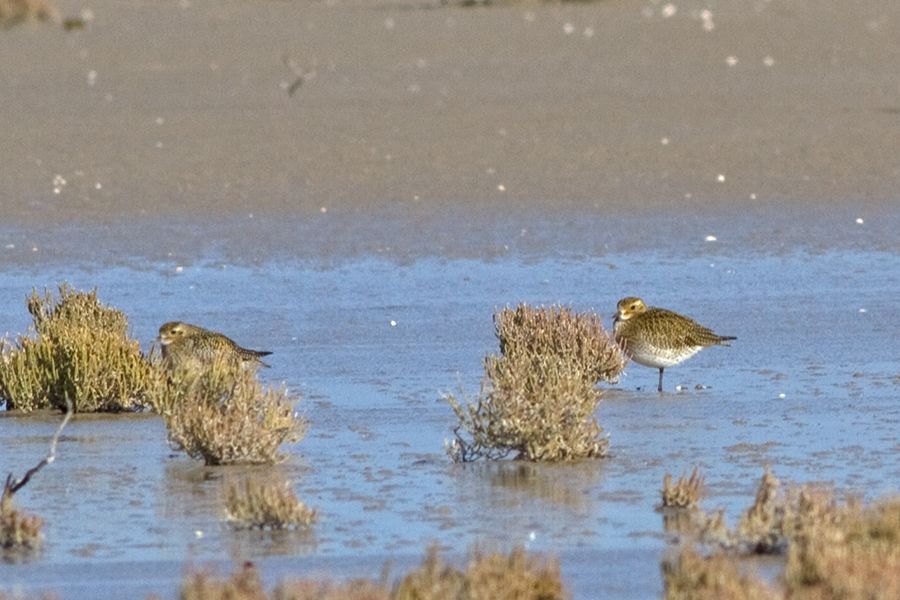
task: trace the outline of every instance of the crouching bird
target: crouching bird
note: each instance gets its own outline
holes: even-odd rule
[[[227,336],[195,325],[173,320],[162,325],[159,330],[159,339],[163,361],[170,371],[193,364],[209,366],[217,357],[221,356],[248,366],[270,366],[261,361],[261,357],[270,355],[271,352],[248,349],[240,346]]]

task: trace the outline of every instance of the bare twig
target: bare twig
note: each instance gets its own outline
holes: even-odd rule
[[[13,476],[10,472],[7,477],[3,492],[3,497],[10,497],[29,482],[32,476],[45,466],[53,462],[56,457],[56,448],[62,431],[73,415],[73,406],[71,400],[67,397],[66,399],[67,411],[52,439],[48,454],[36,465],[27,471],[24,476],[20,479],[13,481]]]

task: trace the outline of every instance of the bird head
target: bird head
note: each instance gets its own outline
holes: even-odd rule
[[[174,321],[172,322],[168,322],[162,325],[159,330],[159,340],[162,345],[167,345],[179,339],[186,337],[191,331],[194,328],[186,323]]]
[[[627,297],[620,300],[617,305],[617,314],[613,317],[617,321],[624,321],[638,314],[645,312],[647,308],[645,304],[640,298],[634,297]]]

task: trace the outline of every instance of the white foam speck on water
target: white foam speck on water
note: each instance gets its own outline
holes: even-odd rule
[[[863,314],[867,313],[867,309],[865,308],[860,308],[858,312],[861,314]]]
[[[708,235],[704,238],[706,242],[713,242],[717,241],[717,237],[713,235]]]
[[[721,183],[721,182],[725,182],[726,178],[724,174],[718,174],[717,177],[717,181]]]
[[[586,27],[583,31],[583,33],[584,37],[589,38],[593,37],[595,33],[595,32],[594,28],[590,27]]]
[[[739,59],[735,56],[731,55],[727,57],[725,61],[727,65],[732,67],[737,65],[739,63]]]
[[[390,326],[392,327],[396,327],[397,325],[397,321],[393,320],[390,321]]]
[[[201,539],[204,537],[204,533],[203,531],[198,529],[199,530],[195,530],[194,533],[195,538],[200,539]]]
[[[571,23],[568,22],[563,25],[563,30],[566,35],[570,35],[571,34],[575,31],[575,26]]]
[[[89,86],[93,86],[97,83],[96,82],[98,76],[97,71],[93,70],[90,70],[87,74],[87,81]]]
[[[786,394],[784,393],[779,393],[778,396],[779,399],[784,399],[786,398]]]
[[[506,189],[505,185],[501,184],[498,184],[497,189],[502,192],[505,191],[506,191]]]
[[[661,145],[665,146],[670,144],[670,139],[667,137],[663,137],[660,141]]]
[[[864,220],[861,218],[856,218],[855,222],[860,225],[864,224]]]
[[[700,18],[702,22],[702,26],[705,31],[712,31],[715,27],[713,20],[713,12],[707,9],[703,9],[699,14]]]
[[[15,249],[15,244],[9,243],[10,244],[6,244],[5,247],[7,249]]]
[[[677,13],[677,8],[673,3],[669,3],[664,5],[661,10],[661,14],[663,18],[669,18],[673,16]]]
[[[184,269],[183,266],[176,266],[175,268],[175,272],[178,273],[182,273]]]
[[[94,187],[95,187],[96,190],[100,190],[102,189],[102,185],[100,182],[96,182]]]
[[[323,206],[321,207],[320,208],[320,213],[324,214],[327,213],[327,207]]]
[[[757,194],[753,193],[751,193],[749,197],[750,197],[751,200],[756,200],[757,198]]]
[[[772,67],[775,63],[775,61],[773,57],[766,55],[763,59],[763,64],[767,67]]]

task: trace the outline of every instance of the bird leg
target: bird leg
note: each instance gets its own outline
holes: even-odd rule
[[[663,375],[664,369],[663,367],[659,367],[659,377],[658,388],[658,392],[663,392]]]

